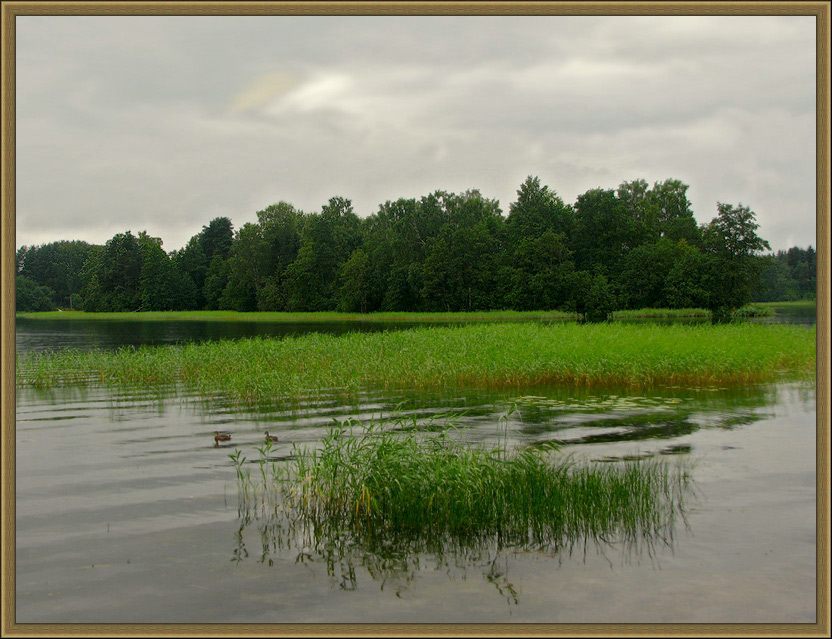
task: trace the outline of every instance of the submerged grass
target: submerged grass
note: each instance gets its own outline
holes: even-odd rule
[[[368,549],[394,545],[411,548],[471,548],[488,542],[499,547],[565,549],[582,542],[669,542],[690,488],[690,476],[683,466],[653,459],[612,464],[581,464],[548,448],[528,448],[511,451],[503,447],[475,447],[454,439],[445,431],[438,435],[390,430],[381,421],[362,425],[348,420],[331,428],[319,448],[295,447],[293,461],[276,483],[280,484],[280,504],[270,504],[283,512],[293,528],[312,531],[311,538],[318,541],[346,537]],[[238,479],[244,499],[257,501],[258,489],[238,470]],[[262,493],[267,500],[275,500],[278,493]]]
[[[516,324],[484,324],[453,327],[429,327],[381,333],[352,333],[336,336],[316,333],[281,339],[262,338],[88,352],[68,351],[24,354],[17,358],[17,384],[47,386],[98,383],[108,385],[183,385],[204,395],[224,394],[241,402],[282,402],[324,392],[351,395],[366,389],[502,388],[552,384],[580,387],[612,386],[638,388],[665,385],[723,386],[772,381],[784,375],[809,377],[815,370],[815,327],[781,325],[690,325],[548,324],[532,322]]]

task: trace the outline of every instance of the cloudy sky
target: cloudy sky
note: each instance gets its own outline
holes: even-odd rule
[[[815,244],[815,23],[813,17],[582,16],[394,17],[23,16],[16,21],[16,226],[18,246],[71,238],[100,243],[128,229],[161,237],[167,250],[178,249],[214,217],[227,215],[238,229],[269,204],[284,200],[307,212],[318,211],[332,195],[350,198],[359,216],[371,215],[386,200],[477,188],[487,197],[499,199],[505,215],[526,175],[536,175],[569,204],[591,187],[616,188],[622,181],[643,178],[651,183],[672,177],[685,181],[699,223],[715,217],[717,202],[743,203],[756,212],[761,234],[775,250]]]

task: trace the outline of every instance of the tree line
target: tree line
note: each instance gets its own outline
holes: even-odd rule
[[[526,178],[504,217],[498,201],[484,197],[477,189],[457,194],[439,190],[422,197],[383,202],[374,214],[360,219],[347,198],[334,197],[318,212],[306,213],[283,201],[257,212],[257,221],[235,229],[227,216],[214,218],[181,249],[166,254],[160,238],[129,231],[117,234],[102,246],[79,241],[60,241],[38,246],[22,246],[17,252],[17,303],[19,311],[49,310],[57,307],[98,312],[188,310],[381,312],[386,311],[563,310],[602,320],[613,310],[633,308],[708,308],[721,318],[750,301],[815,297],[815,252],[810,248],[764,255],[770,244],[758,236],[755,215],[747,206],[718,203],[716,216],[707,224],[697,225],[687,194],[688,185],[674,178],[650,185],[643,179],[624,182],[616,189],[591,188],[569,205],[537,177]]]

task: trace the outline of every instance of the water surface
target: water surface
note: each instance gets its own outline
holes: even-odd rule
[[[372,332],[388,330],[401,330],[423,325],[441,325],[435,322],[429,323],[363,322],[359,321],[295,322],[187,320],[116,320],[102,319],[92,320],[74,319],[68,320],[27,318],[17,317],[16,322],[16,349],[18,353],[72,348],[80,350],[104,349],[112,350],[125,346],[160,345],[257,337],[286,337],[297,336],[312,332],[323,332],[337,335],[349,332]]]
[[[637,396],[613,389],[589,393],[544,387],[494,393],[475,389],[445,393],[367,393],[350,406],[324,396],[294,411],[266,410],[243,412],[218,397],[209,402],[181,392],[119,392],[103,389],[18,390],[17,414],[17,509],[16,598],[17,622],[396,622],[545,623],[600,622],[815,622],[815,393],[811,384],[781,384],[736,390],[666,388]],[[511,446],[560,441],[565,452],[600,462],[635,456],[655,456],[692,463],[697,495],[671,543],[636,552],[614,544],[566,553],[506,552],[473,558],[419,556],[403,567],[360,555],[333,564],[317,553],[275,547],[263,523],[239,518],[234,470],[227,455],[237,448],[252,461],[267,429],[281,438],[272,455],[289,456],[292,444],[316,445],[332,419],[363,419],[396,411],[422,422],[451,411],[461,420],[457,435],[471,442],[496,442],[507,437]],[[233,445],[216,446],[211,433],[218,428],[234,432]]]
[[[177,388],[143,390],[19,388],[17,392],[16,457],[16,618],[17,623],[425,622],[636,623],[814,623],[816,612],[816,414],[813,384],[785,383],[740,389],[662,388],[639,394],[611,388],[589,392],[545,387],[496,392],[477,389],[435,393],[372,392],[349,404],[322,395],[293,410],[262,408],[243,410],[221,396],[203,399]],[[361,551],[334,561],[312,548],[280,547],[266,519],[240,517],[234,468],[228,455],[238,450],[251,461],[258,458],[265,429],[281,438],[269,455],[288,459],[294,445],[317,446],[333,419],[367,419],[394,414],[410,417],[419,425],[441,422],[446,412],[460,420],[454,435],[472,443],[533,446],[556,442],[575,457],[604,464],[627,458],[654,457],[689,465],[696,486],[685,520],[667,542],[632,550],[615,542],[557,553],[531,550],[487,552],[479,556],[421,555],[391,562]],[[17,320],[17,350],[106,348],[270,335],[295,335],[310,331],[399,330],[415,326],[372,323],[269,324],[258,322],[152,322]],[[233,431],[232,445],[215,446],[213,430]],[[814,323],[814,313],[789,316],[794,323]]]

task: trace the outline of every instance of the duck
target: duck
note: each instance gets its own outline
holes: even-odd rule
[[[227,441],[231,440],[232,436],[230,433],[224,432],[214,431],[214,436],[215,442],[219,443],[221,441]]]
[[[278,437],[273,435],[270,435],[268,431],[265,431],[265,440],[268,442],[274,442],[278,441]]]

